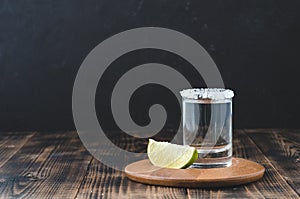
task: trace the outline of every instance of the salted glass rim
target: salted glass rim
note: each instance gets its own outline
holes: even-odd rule
[[[180,92],[181,96],[186,99],[196,99],[202,100],[200,99],[219,100],[231,99],[234,97],[234,93],[231,89],[219,88],[191,88],[189,89],[184,89],[181,91]]]

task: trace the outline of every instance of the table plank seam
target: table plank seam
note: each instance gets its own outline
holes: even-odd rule
[[[238,132],[233,134],[234,154],[237,157],[245,158],[262,164],[267,170],[262,180],[254,183],[231,187],[217,188],[179,188],[147,185],[130,181],[123,173],[104,164],[91,155],[84,146],[75,132],[56,132],[52,133],[30,132],[5,132],[1,134],[0,147],[0,155],[4,164],[0,166],[0,198],[68,198],[72,199],[87,198],[184,198],[188,199],[195,198],[300,198],[299,192],[297,188],[299,167],[291,167],[290,161],[299,159],[299,147],[300,129],[296,131],[288,129],[234,129]],[[146,143],[125,137],[115,136],[117,140],[126,150],[141,151],[146,147]],[[114,153],[110,154],[108,148],[104,155],[114,156]]]
[[[32,139],[37,132],[31,132],[33,133],[25,136],[28,137],[24,139],[27,140],[23,142],[25,143],[21,143],[23,144],[9,156],[10,157],[1,162],[0,167],[0,168],[4,167],[2,166],[6,164],[6,162],[7,162],[14,157],[15,154],[22,149],[22,147]]]
[[[80,185],[79,185],[74,198],[75,199],[79,198],[78,197],[79,192],[81,187],[82,187],[85,180],[88,175],[89,170],[91,166],[92,162],[94,159],[93,155],[92,158],[91,158],[87,167],[84,175],[80,183]]]
[[[244,130],[241,131],[246,134],[250,141],[251,142],[252,142],[263,155],[265,159],[272,168],[273,169],[279,174],[278,176],[289,185],[289,186],[294,192],[294,194],[299,196],[298,192],[295,190],[293,186],[291,186],[291,184],[285,179],[277,168],[273,165],[272,161],[269,160],[269,159],[262,150],[254,141],[250,136],[248,136],[246,131]],[[269,131],[271,132],[267,132],[269,133],[273,133],[273,130]]]

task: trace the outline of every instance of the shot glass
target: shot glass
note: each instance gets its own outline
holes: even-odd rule
[[[186,89],[181,91],[182,100],[183,138],[183,144],[192,146],[196,148],[198,152],[198,158],[191,167],[202,168],[227,167],[232,164],[232,99],[234,95],[233,91],[228,89],[214,88],[196,88],[194,89]]]

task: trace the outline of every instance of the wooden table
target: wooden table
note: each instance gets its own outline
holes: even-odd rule
[[[0,198],[115,198],[236,198],[299,198],[300,190],[300,130],[257,129],[253,130],[234,130],[234,156],[246,158],[262,164],[266,169],[266,173],[262,179],[254,183],[241,186],[209,189],[194,189],[176,188],[146,185],[130,181],[121,171],[117,171],[106,166],[92,157],[83,146],[76,132],[13,132],[15,133],[5,132],[0,133]],[[124,139],[127,147],[134,147],[142,151],[146,146],[146,142],[135,142]]]

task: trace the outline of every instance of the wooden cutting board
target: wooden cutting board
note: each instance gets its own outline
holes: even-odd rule
[[[232,166],[223,168],[218,168],[200,169],[196,168],[180,169],[173,169],[156,167],[152,165],[148,159],[139,161],[128,165],[125,169],[125,173],[128,178],[135,181],[147,184],[167,186],[182,187],[189,187],[193,188],[202,187],[218,187],[238,185],[247,183],[255,181],[259,179],[263,176],[265,170],[264,167],[259,164],[245,159],[239,158],[232,158]]]

